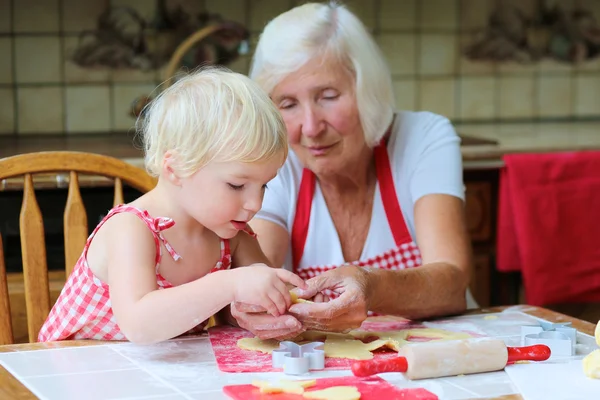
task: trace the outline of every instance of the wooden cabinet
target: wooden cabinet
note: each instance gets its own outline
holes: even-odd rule
[[[468,170],[464,172],[466,208],[466,222],[473,250],[473,274],[470,288],[473,295],[481,307],[486,307],[494,304],[493,275],[494,270],[497,208],[498,178],[498,170]]]

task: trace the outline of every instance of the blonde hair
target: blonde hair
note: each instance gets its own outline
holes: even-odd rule
[[[257,162],[280,154],[283,164],[288,152],[286,128],[281,115],[266,93],[254,82],[247,77],[222,67],[205,67],[183,76],[154,99],[145,111],[145,117],[138,119],[137,126],[143,137],[146,168],[151,175],[158,176],[161,170],[164,157],[167,152],[173,152],[175,169],[183,176],[189,176],[213,160],[224,161]]]
[[[355,79],[355,89],[358,111],[367,144],[373,146],[379,142],[392,120],[396,105],[393,92],[391,74],[384,57],[379,48],[360,20],[344,6],[335,2],[325,4],[309,3],[296,7],[276,17],[267,24],[261,35],[253,58],[249,75],[269,94],[288,74],[296,71],[311,59],[333,57],[343,63],[353,74]]]

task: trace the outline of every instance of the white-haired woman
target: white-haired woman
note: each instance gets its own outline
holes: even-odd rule
[[[273,19],[264,29],[255,52],[250,75],[270,96],[283,115],[292,151],[277,177],[268,184],[262,208],[251,223],[263,250],[273,263],[294,271],[306,280],[310,289],[299,292],[303,298],[330,296],[331,302],[293,304],[288,314],[275,318],[243,304],[233,304],[231,311],[239,325],[264,338],[284,338],[293,336],[305,329],[340,331],[358,327],[370,312],[422,318],[463,312],[466,308],[471,265],[470,248],[464,220],[462,168],[459,138],[447,118],[427,112],[396,112],[390,72],[378,47],[361,22],[342,5],[309,3],[290,10]]]

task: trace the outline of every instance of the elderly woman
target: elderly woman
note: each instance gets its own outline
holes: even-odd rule
[[[287,129],[291,150],[288,160],[266,190],[262,209],[251,223],[263,250],[274,265],[288,268],[307,280],[310,289],[299,293],[302,298],[315,298],[317,302],[293,304],[287,315],[274,317],[242,304],[232,304],[231,312],[240,326],[263,338],[288,338],[306,329],[343,331],[360,326],[370,311],[415,319],[459,313],[465,310],[471,266],[469,241],[464,223],[464,192],[459,138],[447,118],[428,112],[396,112],[390,72],[378,47],[358,18],[340,4],[311,4],[297,7],[278,16],[265,27],[256,49],[250,74],[269,94],[283,116]],[[328,302],[318,302],[325,295],[332,299]]]

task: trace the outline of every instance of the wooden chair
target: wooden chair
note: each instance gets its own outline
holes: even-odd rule
[[[32,175],[43,173],[69,172],[69,184],[67,200],[63,218],[65,253],[65,270],[67,278],[71,272],[82,251],[88,236],[88,225],[86,211],[80,194],[78,173],[114,179],[114,205],[123,203],[123,182],[144,193],[152,189],[157,181],[143,170],[116,158],[90,153],[54,151],[24,154],[0,159],[0,180],[24,176],[23,199],[20,214],[20,231],[28,336],[30,342],[35,342],[39,331],[50,311],[49,285],[43,222],[41,212],[36,199]],[[0,344],[11,344],[14,340],[12,328],[7,279],[1,236],[0,239]]]

